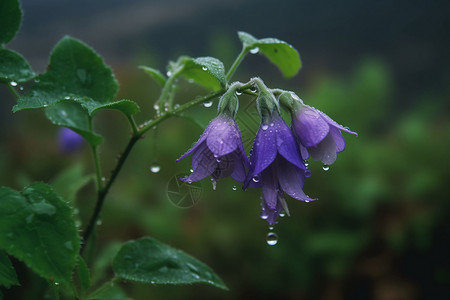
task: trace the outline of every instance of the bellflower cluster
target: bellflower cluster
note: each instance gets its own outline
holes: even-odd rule
[[[344,150],[345,144],[341,130],[356,135],[357,134],[338,124],[322,112],[303,103],[298,96],[291,92],[268,89],[260,79],[256,78],[251,81],[257,88],[258,93],[257,102],[258,111],[261,117],[261,124],[254,140],[249,162],[243,148],[241,135],[238,127],[234,119],[238,106],[236,91],[243,86],[237,83],[231,86],[219,101],[219,114],[207,127],[202,135],[195,145],[176,161],[179,161],[192,153],[192,173],[182,180],[189,182],[197,181],[210,175],[214,184],[220,178],[231,175],[237,181],[244,182],[243,189],[252,188],[262,188],[261,218],[266,220],[270,224],[275,224],[278,216],[284,211],[289,215],[289,211],[285,199],[285,193],[295,199],[306,202],[317,200],[306,195],[303,191],[305,179],[311,175],[309,170],[305,164],[305,160],[309,158],[320,161],[327,165],[332,164],[336,159],[337,153]],[[280,105],[291,113],[291,129],[281,116]]]

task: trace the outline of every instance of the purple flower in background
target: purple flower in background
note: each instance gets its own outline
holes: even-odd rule
[[[84,141],[83,137],[77,133],[70,129],[65,127],[60,127],[58,134],[58,143],[60,151],[64,153],[72,153],[76,152],[82,148]]]
[[[242,138],[237,124],[234,119],[226,115],[222,114],[211,121],[195,145],[179,158],[177,162],[189,155],[192,154],[192,160],[191,164],[193,171],[190,175],[180,180],[188,182],[198,181],[210,175],[213,182],[215,188],[215,182],[220,178],[226,177],[231,175],[236,181],[243,182],[246,176],[245,166],[250,166],[244,150],[242,142]]]
[[[288,213],[288,209],[284,197],[284,193],[298,200],[308,202],[316,199],[309,198],[302,190],[305,178],[311,176],[304,163],[299,151],[298,146],[291,131],[283,119],[276,113],[268,123],[262,123],[254,141],[250,161],[250,171],[247,177],[244,185],[244,189],[248,187],[262,187],[262,209],[261,218],[266,219],[269,224],[274,224],[277,217],[283,209]]]
[[[343,151],[345,147],[345,142],[341,132],[341,130],[356,135],[358,134],[338,124],[321,111],[304,104],[292,116],[292,128],[298,140],[301,153],[303,158],[306,159],[310,156],[315,160],[322,161],[324,164],[329,165],[335,161],[338,153]]]

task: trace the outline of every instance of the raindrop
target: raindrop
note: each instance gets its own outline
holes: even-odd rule
[[[215,179],[211,178],[211,181],[213,190],[216,190],[217,181]]]
[[[267,235],[266,240],[267,244],[271,246],[273,246],[277,244],[278,240],[278,236],[277,234],[273,232],[269,232]]]
[[[328,171],[330,168],[330,166],[326,164],[325,163],[322,167],[322,168],[324,171]]]
[[[193,173],[195,171],[192,169],[190,169],[190,172]]]
[[[285,217],[286,216],[286,212],[284,210],[280,212],[279,215],[281,217]]]
[[[237,186],[233,186],[232,189],[234,191],[236,191],[237,190]]]
[[[11,86],[16,87],[17,86],[17,82],[13,81],[11,81],[10,84]]]
[[[256,93],[257,92],[257,88],[254,86],[253,85],[250,89],[251,92]]]
[[[45,108],[49,106],[46,104],[43,105],[44,109]]]
[[[253,48],[250,50],[251,55],[252,54],[257,54],[258,53],[260,49],[257,47]]]
[[[269,127],[269,125],[265,124],[261,126],[262,130],[267,130]]]
[[[159,109],[159,105],[158,104],[154,104],[153,108],[158,111]]]
[[[172,73],[171,71],[167,71],[166,75],[169,77],[173,74]]]
[[[156,163],[153,163],[150,167],[150,171],[153,173],[157,173],[159,172],[161,168],[160,169],[160,165],[155,162]]]
[[[35,83],[39,83],[40,81],[41,80],[37,78],[35,79],[34,80]]]
[[[209,69],[205,66],[203,66],[202,69],[203,71],[207,71]]]
[[[71,97],[68,96],[64,97],[64,99],[69,100],[70,98]]]
[[[58,286],[60,284],[58,282],[54,282],[55,286]]]
[[[20,85],[19,90],[23,91],[25,89],[23,88],[25,87],[21,86]]]
[[[304,160],[304,164],[307,168],[309,166],[309,162],[306,160]]]
[[[177,109],[181,106],[179,104],[175,104],[174,109]]]
[[[253,180],[253,182],[257,183],[261,180],[260,179],[258,175],[255,175],[252,180]]]
[[[236,95],[238,96],[242,95],[242,92],[240,91],[236,91]]]
[[[274,228],[274,226],[269,226],[269,230],[272,231]]]
[[[102,220],[100,219],[98,219],[96,223],[96,225],[100,226],[101,224],[102,226]]]
[[[207,108],[211,107],[213,103],[212,101],[206,101],[208,102],[203,102],[203,106]]]

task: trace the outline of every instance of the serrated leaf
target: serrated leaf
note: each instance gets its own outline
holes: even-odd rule
[[[21,193],[6,187],[0,187],[0,248],[5,250],[9,254],[22,261],[36,273],[47,280],[52,279],[56,282],[70,283],[80,246],[80,240],[76,226],[72,218],[72,211],[65,201],[55,194],[51,187],[43,183],[38,182],[26,187]]]
[[[8,288],[13,285],[20,285],[18,281],[16,273],[9,259],[6,254],[2,251],[0,251],[0,286],[4,286],[4,287]]]
[[[144,283],[159,284],[181,284],[204,283],[212,285],[226,290],[227,288],[220,278],[206,265],[189,255],[179,250],[175,249],[152,238],[148,237],[134,241],[130,241],[124,244],[114,259],[113,264],[113,270],[118,278]]]
[[[155,80],[160,86],[164,86],[166,82],[166,77],[158,70],[150,67],[144,66],[139,66],[139,68],[143,70]]]
[[[242,31],[237,34],[247,51],[258,53],[258,52],[264,55],[273,63],[278,67],[286,78],[293,77],[300,70],[302,63],[298,51],[288,43],[274,38],[268,38],[258,39],[247,33]]]
[[[223,89],[226,85],[226,79],[225,70],[222,62],[216,58],[210,57],[201,57],[195,58],[185,57],[181,57],[178,65],[183,65],[182,74],[186,79],[191,80],[211,90],[216,91]]]
[[[22,14],[20,4],[18,0],[1,0],[0,3],[0,45],[5,44],[12,40],[16,34],[19,29],[21,24]]]
[[[86,106],[88,111],[92,111],[96,105],[99,106],[113,102],[113,100],[118,88],[117,82],[110,68],[104,64],[100,56],[89,47],[80,41],[70,37],[65,37],[56,45],[51,54],[47,72],[39,76],[39,82],[35,84],[27,94],[19,98],[17,105],[14,106],[13,111],[16,111],[29,108],[39,108],[49,106],[62,101],[70,99]]]
[[[70,101],[66,101],[64,102],[58,103],[46,108],[45,113],[48,119],[54,124],[59,126],[63,126],[71,129],[79,134],[85,138],[87,142],[94,146],[102,143],[102,137],[94,133],[91,128],[90,123],[90,118],[87,111],[78,103]]]
[[[34,77],[35,75],[27,61],[19,54],[13,51],[6,49],[0,48],[0,81],[3,81],[7,83],[12,82],[18,83],[27,81]]]

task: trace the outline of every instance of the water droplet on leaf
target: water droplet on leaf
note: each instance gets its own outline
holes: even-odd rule
[[[203,71],[207,71],[209,69],[205,66],[203,66],[202,69]]]
[[[211,107],[213,103],[212,101],[206,101],[208,102],[203,102],[203,106],[207,108]]]
[[[267,235],[266,240],[267,244],[271,246],[273,246],[277,244],[278,240],[278,236],[277,234],[273,232],[269,232]]]
[[[17,86],[17,82],[13,81],[11,81],[10,84],[11,86],[16,87]]]
[[[153,173],[157,173],[159,172],[161,168],[160,168],[159,164],[155,163],[153,163],[150,167],[150,171]]]
[[[167,71],[166,75],[169,77],[173,74],[172,73],[171,71]]]
[[[251,55],[252,54],[257,54],[259,52],[259,48],[257,47],[253,48],[250,50]]]

